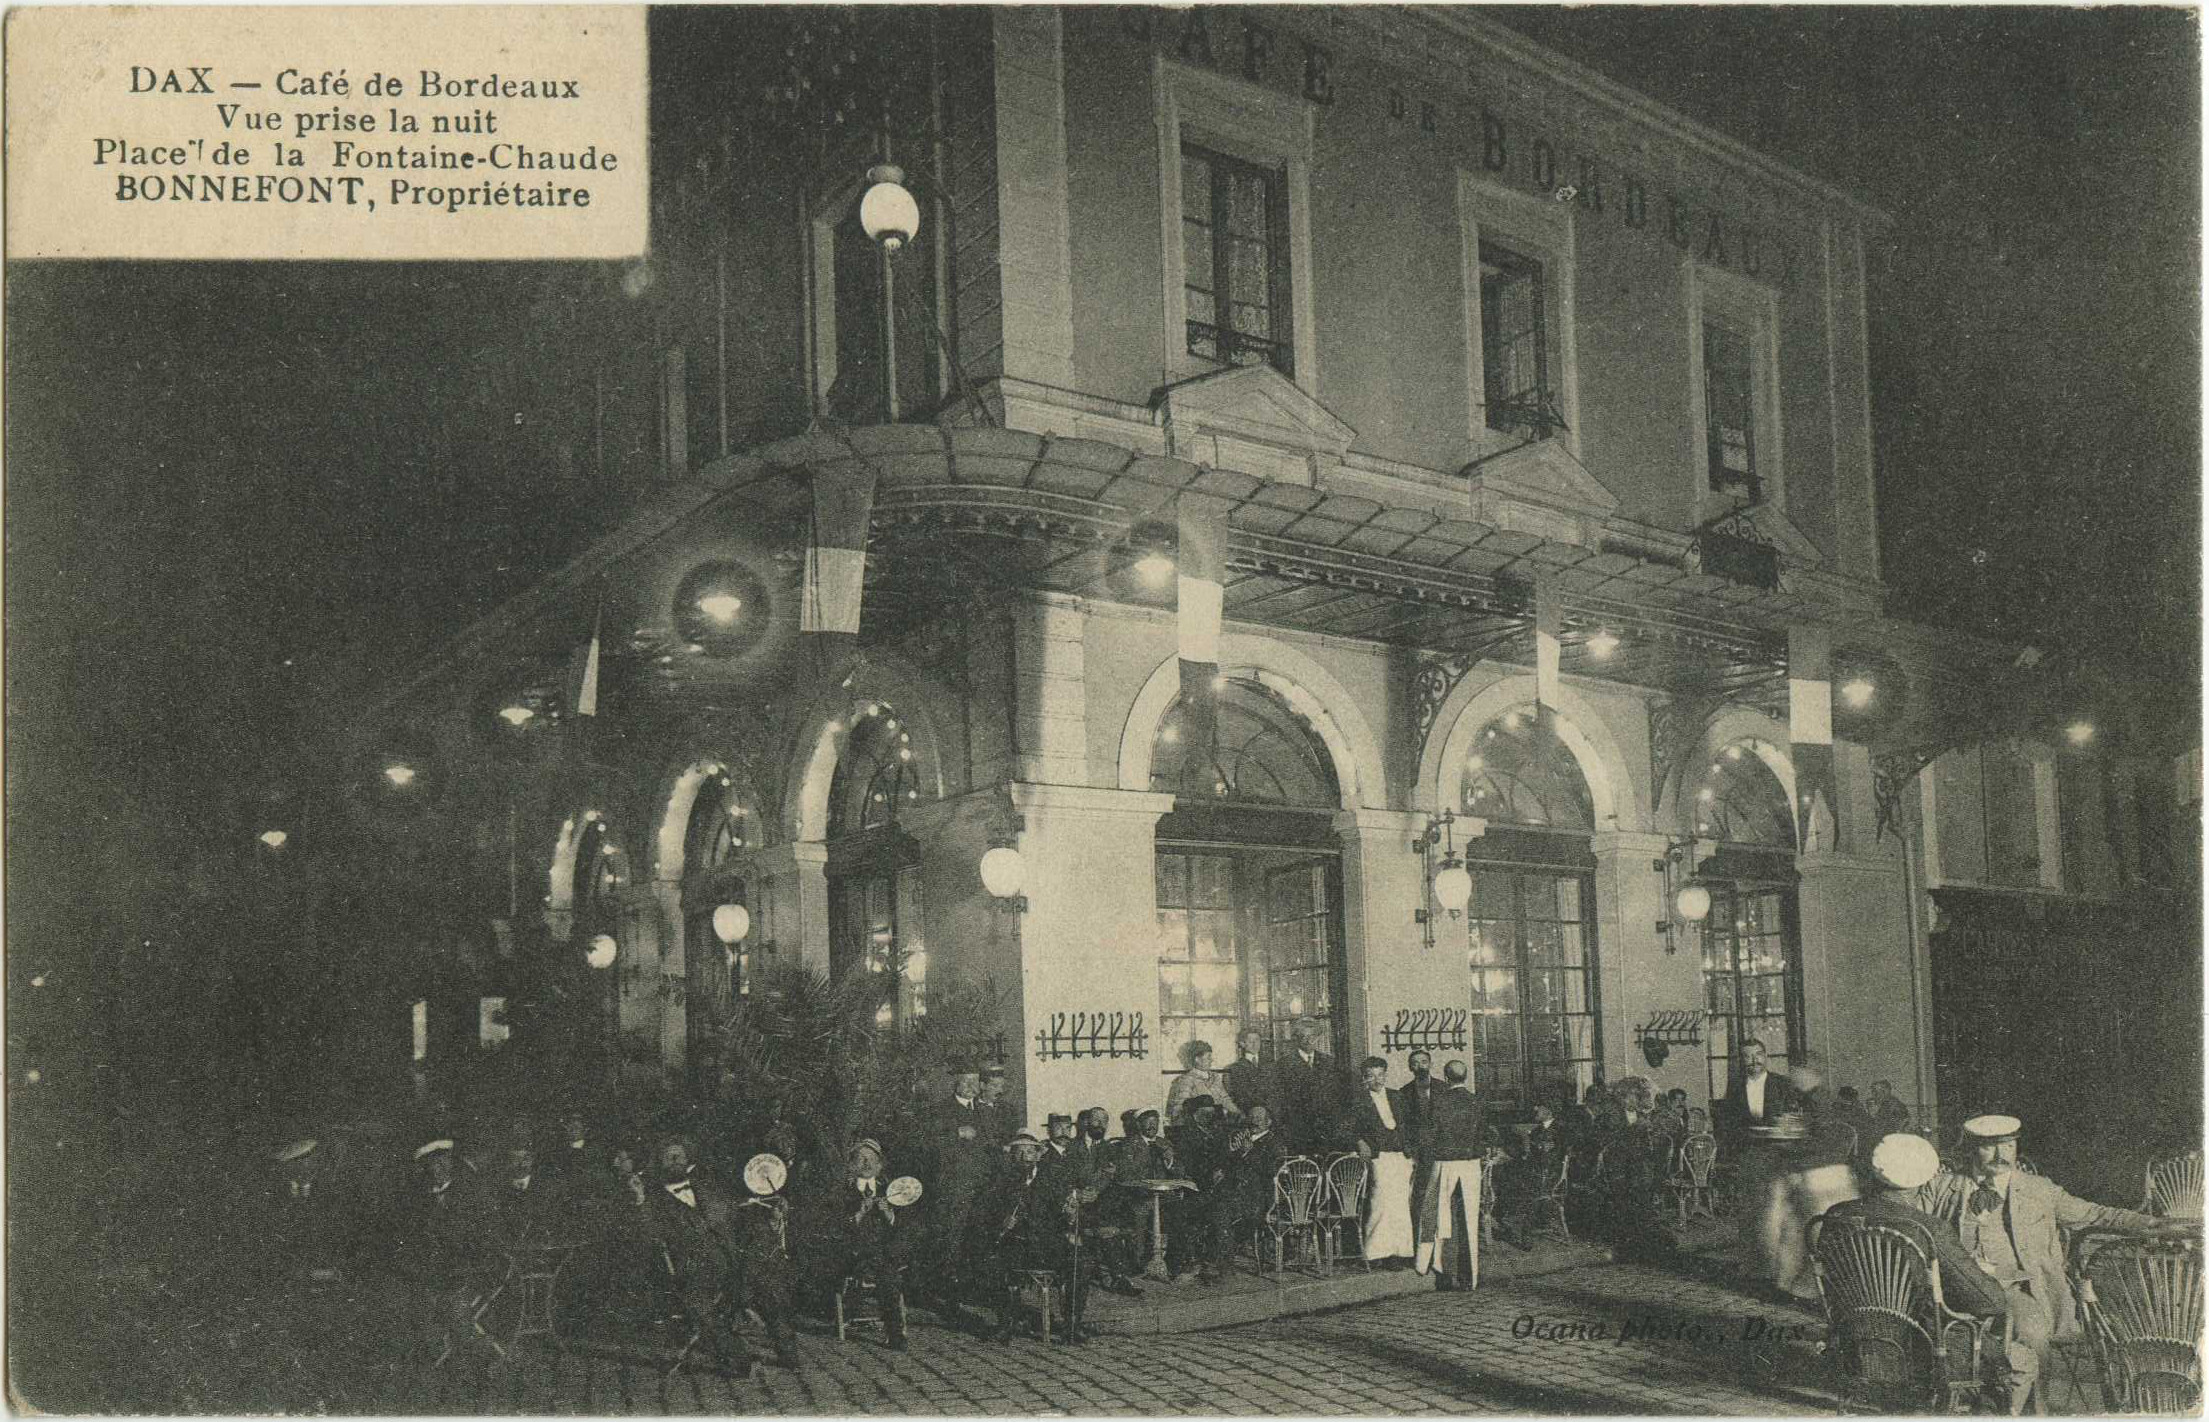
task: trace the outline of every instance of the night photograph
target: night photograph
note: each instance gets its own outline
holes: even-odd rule
[[[2199,1414],[2202,1404],[2201,26],[2189,7],[880,4],[645,10],[645,250],[604,261],[32,257],[12,222],[4,274],[6,1341],[11,1406],[29,1415]],[[525,82],[502,74],[428,90],[435,140],[345,129],[362,190],[489,207],[606,180],[615,141],[539,155],[484,118]],[[232,181],[166,169],[121,181],[227,222]],[[513,74],[530,70],[532,9],[513,9]]]

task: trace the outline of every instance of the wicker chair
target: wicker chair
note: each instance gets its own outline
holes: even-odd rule
[[[2143,1237],[2118,1231],[2087,1229],[2074,1235],[2070,1256],[2072,1278],[2101,1372],[2106,1401],[2117,1412],[2155,1415],[2197,1414],[2203,1402],[2203,1369],[2200,1349],[2204,1318],[2201,1240],[2197,1237]]]
[[[2143,1211],[2171,1217],[2200,1219],[2203,1215],[2204,1199],[2203,1153],[2197,1150],[2149,1163],[2146,1169]]]
[[[1305,1156],[1287,1158],[1277,1169],[1273,1182],[1273,1204],[1263,1218],[1263,1228],[1273,1241],[1275,1274],[1284,1272],[1287,1241],[1300,1238],[1309,1242],[1314,1267],[1324,1274],[1327,1268],[1326,1250],[1321,1238],[1322,1222],[1320,1203],[1328,1180],[1317,1162]]]
[[[1929,1233],[1916,1224],[1828,1213],[1811,1222],[1808,1239],[1829,1330],[1824,1352],[1840,1373],[1844,1403],[1884,1413],[1961,1409],[1986,1388],[1986,1365],[1997,1343],[2007,1343],[2008,1318],[1984,1319],[1947,1308]]]
[[[1363,1204],[1371,1180],[1370,1165],[1357,1154],[1345,1153],[1330,1159],[1324,1170],[1325,1188],[1318,1207],[1319,1228],[1329,1252],[1329,1262],[1342,1257],[1341,1232],[1346,1228],[1357,1244],[1357,1257],[1363,1260]]]
[[[1679,1172],[1667,1182],[1667,1189],[1675,1202],[1680,1226],[1684,1229],[1692,1218],[1717,1219],[1715,1193],[1712,1176],[1718,1153],[1716,1138],[1706,1133],[1689,1136],[1680,1149]]]

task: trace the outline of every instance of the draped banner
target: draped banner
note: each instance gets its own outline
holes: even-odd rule
[[[1561,640],[1563,625],[1561,598],[1555,585],[1549,578],[1537,576],[1535,589],[1536,700],[1543,713],[1553,713],[1556,707],[1560,676]]]

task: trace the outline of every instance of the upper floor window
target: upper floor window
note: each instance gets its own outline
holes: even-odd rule
[[[1546,420],[1544,408],[1551,400],[1543,262],[1487,239],[1479,242],[1480,282],[1480,331],[1486,422],[1490,429],[1509,430]]]
[[[1778,314],[1776,293],[1756,281],[1720,268],[1696,267],[1693,272],[1690,335],[1693,360],[1695,416],[1703,436],[1699,485],[1715,492],[1739,495],[1747,501],[1784,507],[1778,379]]]
[[[1285,375],[1294,376],[1289,226],[1285,174],[1185,142],[1180,155],[1187,351],[1192,355],[1233,365],[1269,364]]]
[[[1757,482],[1754,368],[1750,338],[1726,322],[1706,317],[1703,328],[1708,473],[1712,489],[1742,488],[1753,492]]]
[[[859,220],[860,185],[840,193],[814,222],[812,267],[815,379],[822,411],[854,425],[933,418],[941,407],[944,382],[934,325],[936,321],[938,244],[924,214],[922,236],[893,256],[866,235]]]
[[[1499,186],[1482,176],[1460,172],[1458,193],[1465,326],[1467,434],[1476,456],[1495,457],[1561,435],[1563,448],[1571,449],[1578,417],[1576,353],[1573,329],[1575,294],[1575,238],[1571,206]]]

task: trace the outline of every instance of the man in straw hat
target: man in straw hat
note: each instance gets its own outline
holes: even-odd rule
[[[1932,1261],[1939,1265],[1944,1303],[1952,1310],[1991,1319],[2013,1311],[2011,1294],[1963,1248],[1953,1225],[1914,1206],[1914,1192],[1934,1178],[1941,1168],[1938,1153],[1930,1143],[1913,1134],[1895,1133],[1884,1136],[1870,1152],[1870,1194],[1834,1207],[1828,1218],[1860,1218],[1868,1222],[1905,1226],[1905,1233],[1929,1242]],[[2039,1355],[2020,1337],[2008,1350],[1990,1361],[2002,1371],[2014,1414],[2021,1409],[2038,1374]],[[2018,1294],[2016,1303],[2034,1307],[2034,1301]]]
[[[1965,1169],[1944,1170],[1916,1190],[1918,1208],[1953,1225],[1965,1250],[2012,1293],[2010,1308],[2018,1341],[2043,1356],[2051,1340],[2077,1337],[2081,1327],[2066,1268],[2060,1231],[2090,1227],[2145,1231],[2165,1231],[2171,1223],[2134,1211],[2079,1200],[2046,1178],[2018,1169],[2017,1143],[2022,1123],[2015,1116],[1988,1114],[1967,1120],[1962,1129]]]

